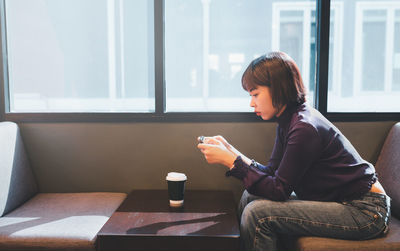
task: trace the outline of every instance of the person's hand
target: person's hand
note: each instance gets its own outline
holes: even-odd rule
[[[197,146],[201,151],[204,155],[207,162],[211,164],[218,163],[227,166],[228,168],[232,168],[234,162],[238,155],[229,149],[230,145],[222,136],[216,136],[214,137],[204,137],[203,142],[205,143],[201,143]]]
[[[228,142],[225,138],[222,137],[224,136],[218,135],[216,136],[214,136],[213,139],[214,139],[221,142],[227,149],[237,156],[239,155],[243,155],[240,152],[229,143]]]

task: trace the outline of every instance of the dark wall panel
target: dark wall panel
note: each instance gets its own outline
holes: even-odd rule
[[[226,167],[218,165],[208,165],[197,147],[196,137],[200,135],[222,135],[238,149],[249,157],[263,163],[267,161],[274,143],[276,123],[264,123],[28,123],[20,124],[23,136],[41,192],[113,191],[128,192],[133,189],[161,189],[166,188],[165,176],[170,171],[184,172],[188,175],[187,189],[210,189],[233,190],[236,197],[240,196],[242,189],[241,183],[233,178],[225,178]],[[375,162],[386,135],[391,127],[395,122],[344,122],[335,124],[345,134],[364,158],[369,161]]]

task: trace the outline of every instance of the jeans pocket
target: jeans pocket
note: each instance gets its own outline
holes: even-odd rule
[[[375,203],[370,201],[360,200],[354,200],[349,203],[352,207],[357,209],[364,214],[373,218],[375,218],[374,215],[376,215],[379,210],[379,206]]]
[[[369,239],[374,238],[378,236],[387,229],[388,225],[390,211],[390,206],[382,199],[378,200],[372,199],[366,199],[364,200],[355,200],[348,203],[354,208],[353,215],[354,219],[359,226],[360,231],[362,231],[365,238],[363,239]]]

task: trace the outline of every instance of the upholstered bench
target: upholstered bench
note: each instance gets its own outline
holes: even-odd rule
[[[351,251],[355,250],[372,251],[400,250],[400,123],[398,123],[393,126],[386,139],[375,167],[378,174],[379,180],[392,200],[392,216],[387,235],[371,240],[356,241],[314,237],[302,237],[297,239],[294,244],[294,250],[321,251]]]
[[[97,233],[124,199],[127,195],[123,193],[108,193],[104,192],[88,193],[40,193],[26,153],[19,129],[16,123],[9,122],[0,122],[0,250],[71,250],[78,251],[95,250]]]

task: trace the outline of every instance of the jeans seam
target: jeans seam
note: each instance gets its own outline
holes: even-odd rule
[[[266,220],[269,221],[274,220],[272,219],[279,220],[284,220],[286,221],[291,220],[296,221],[299,223],[307,223],[311,225],[317,225],[323,226],[327,228],[329,228],[329,226],[333,227],[340,228],[345,231],[358,231],[369,227],[375,223],[378,220],[374,218],[371,222],[363,226],[358,227],[354,227],[339,225],[332,224],[328,223],[324,223],[315,221],[306,220],[298,218],[289,217],[275,216],[270,216],[259,219],[257,222],[253,243],[253,250],[256,250],[256,248],[258,241],[259,240],[258,235],[260,235],[261,228],[261,224],[263,224]],[[379,232],[381,233],[384,229],[383,227]]]
[[[367,228],[372,225],[378,220],[374,218],[373,219],[373,220],[367,224],[366,225],[354,227],[342,225],[338,225],[329,223],[325,223],[317,221],[312,221],[304,219],[296,218],[292,217],[274,216],[269,216],[259,219],[257,222],[256,228],[256,232],[257,234],[260,230],[260,225],[266,221],[270,221],[274,219],[279,220],[289,221],[290,220],[300,223],[306,223],[312,225],[316,225],[325,226],[326,228],[333,227],[340,228],[344,230],[360,230],[366,228]]]
[[[254,251],[257,244],[258,239],[257,236],[259,234],[260,230],[259,224],[257,224],[256,229],[255,228],[256,232],[254,238],[253,245],[253,249]]]

